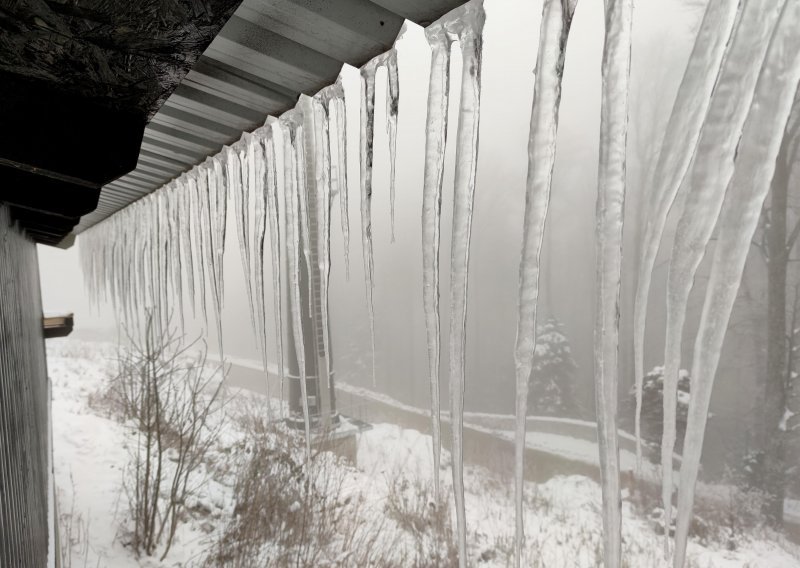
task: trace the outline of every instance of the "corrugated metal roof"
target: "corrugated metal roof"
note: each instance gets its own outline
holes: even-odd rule
[[[97,209],[82,218],[74,232],[79,233],[167,182],[239,138],[243,131],[250,131],[262,125],[268,115],[276,116],[293,107],[301,92],[311,95],[335,81],[344,63],[359,67],[375,56],[391,48],[405,19],[424,26],[462,4],[463,0],[244,0],[231,18],[182,82],[155,115],[145,130],[137,166],[134,171],[103,187]]]

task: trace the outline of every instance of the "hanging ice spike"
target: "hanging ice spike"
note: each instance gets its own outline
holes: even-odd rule
[[[678,191],[676,203],[684,203],[676,231],[668,273],[667,316],[663,384],[663,433],[661,451],[662,477],[662,501],[665,513],[665,526],[672,526],[672,492],[673,452],[676,434],[676,410],[683,328],[694,279],[715,226],[728,183],[733,173],[735,152],[771,35],[784,1],[752,0],[744,5],[739,24],[730,42],[690,168]],[[669,547],[669,533],[665,534],[665,554]]]
[[[515,482],[515,511],[516,521],[515,544],[515,565],[521,567],[524,539],[523,511],[524,473],[524,460],[529,381],[537,379],[531,376],[535,346],[536,323],[539,288],[540,257],[549,201],[555,160],[562,77],[568,37],[575,4],[556,0],[547,0],[543,8],[534,92],[528,147],[528,169],[526,187],[526,199],[519,281],[518,316],[515,351],[516,387]]]
[[[634,317],[634,356],[636,403],[635,426],[637,462],[637,471],[641,469],[641,427],[642,387],[644,376],[644,346],[648,300],[653,269],[669,211],[694,153],[725,50],[735,21],[740,0],[709,0],[699,31],[674,103],[655,167],[648,177],[646,189],[652,191],[654,204],[645,227],[635,300]]]

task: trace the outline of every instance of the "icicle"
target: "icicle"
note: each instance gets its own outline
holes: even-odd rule
[[[314,159],[317,233],[317,257],[320,276],[320,306],[322,333],[325,363],[325,376],[319,368],[319,381],[327,380],[329,385],[331,370],[329,326],[329,312],[330,252],[331,169],[330,141],[329,132],[329,120],[330,102],[339,96],[338,87],[334,85],[318,93],[313,102],[313,134],[315,154]],[[319,392],[322,398],[329,389],[323,389]],[[323,407],[331,408],[329,399]],[[323,420],[328,420],[330,416],[323,416]]]
[[[644,345],[648,300],[652,273],[669,210],[688,167],[698,141],[700,131],[716,81],[728,40],[736,18],[740,0],[709,0],[698,34],[673,106],[656,165],[649,177],[648,187],[652,187],[654,206],[645,227],[634,308],[634,355],[636,399],[635,432],[637,443],[637,471],[641,470],[641,422],[642,388],[644,373]]]
[[[338,185],[340,201],[340,211],[343,240],[346,280],[349,281],[350,269],[349,253],[350,247],[348,194],[347,155],[346,101],[342,90],[342,99],[336,101],[336,127],[338,142],[337,147],[338,167],[337,169],[339,181]],[[341,79],[337,79],[337,83],[341,83]]]
[[[695,342],[691,376],[692,385],[680,478],[674,564],[675,568],[682,568],[685,562],[687,541],[710,401],[715,376],[732,308],[737,295],[745,263],[765,198],[768,193],[777,157],[800,78],[800,4],[789,0],[784,7],[772,38],[761,70],[752,104],[739,142],[734,172],[718,222],[719,232],[713,258],[700,322]]]
[[[198,199],[201,218],[199,226],[200,230],[201,257],[207,285],[211,298],[211,307],[215,313],[216,323],[221,327],[218,310],[218,294],[216,288],[215,266],[211,235],[212,225],[209,203],[211,190],[209,186],[209,168],[207,162],[194,169],[197,180]],[[218,340],[221,344],[221,335]],[[219,356],[222,357],[222,351]]]
[[[251,133],[245,133],[239,141],[231,147],[238,157],[239,172],[238,177],[235,173],[231,190],[233,194],[234,215],[236,219],[238,237],[243,269],[251,323],[254,334],[258,339],[259,335],[255,313],[252,271],[251,258],[252,260],[250,237],[250,191],[254,182],[254,152]]]
[[[600,160],[598,178],[597,219],[597,282],[595,336],[595,392],[603,501],[604,551],[604,565],[608,568],[619,568],[621,564],[621,509],[620,476],[617,419],[619,314],[619,299],[621,276],[623,217],[624,212],[628,100],[633,0],[606,0],[606,27],[602,71],[602,85],[600,147]]]
[[[306,138],[313,135],[313,110],[310,97],[301,95],[295,109],[297,119],[299,120],[295,148],[297,163],[297,190],[300,216],[299,221],[299,226],[303,255],[305,260],[306,272],[310,280],[312,273],[312,254],[310,232],[309,192],[307,177],[307,173],[310,168],[306,153]],[[314,299],[313,294],[308,294],[309,312],[314,314]],[[307,116],[309,121],[308,131],[303,123]]]
[[[372,382],[373,388],[377,387],[375,352],[375,326],[373,294],[374,290],[374,267],[372,233],[372,202],[373,180],[374,141],[375,78],[378,69],[384,65],[387,69],[388,82],[387,93],[387,130],[389,134],[391,179],[390,184],[390,204],[392,223],[392,236],[394,229],[394,201],[396,130],[397,113],[399,106],[399,79],[397,69],[397,56],[395,47],[371,60],[360,69],[362,102],[361,107],[360,142],[361,192],[361,232],[368,314],[369,318],[372,359]],[[405,23],[398,35],[398,39],[405,34]]]
[[[214,175],[216,179],[216,191],[214,196],[212,212],[215,224],[212,238],[215,260],[217,267],[216,275],[221,307],[224,300],[224,258],[227,223],[227,194],[226,159],[223,148],[223,152],[214,157],[213,162]]]
[[[399,80],[397,54],[396,49],[391,49],[388,54],[385,65],[387,70],[388,85],[386,102],[387,130],[389,142],[390,182],[390,214],[391,242],[395,242],[395,202],[396,180],[396,146],[399,105]]]
[[[267,319],[265,300],[264,265],[264,247],[267,227],[266,222],[266,188],[265,184],[266,170],[266,163],[264,153],[265,129],[261,128],[254,132],[252,143],[257,146],[255,164],[255,185],[251,190],[254,202],[254,244],[252,264],[253,273],[253,293],[254,297],[258,347],[262,357],[262,364],[265,376],[267,397],[270,398],[268,370]]]
[[[222,185],[221,170],[220,163],[213,157],[207,160],[199,169],[199,174],[206,179],[206,190],[204,197],[203,205],[206,215],[207,224],[203,232],[207,249],[206,256],[208,265],[209,283],[211,291],[218,339],[218,347],[221,361],[224,357],[222,328],[222,303],[223,299],[222,282],[222,257],[219,253],[220,249],[219,243],[220,235],[220,208],[218,202],[220,195],[220,185]]]
[[[526,200],[519,282],[518,319],[515,352],[516,384],[516,412],[515,463],[516,567],[521,566],[522,552],[524,545],[523,504],[524,486],[524,460],[529,381],[536,378],[531,376],[535,347],[536,323],[539,288],[540,256],[550,195],[555,157],[562,79],[567,41],[575,6],[564,3],[560,0],[548,0],[544,5],[541,23],[533,101],[528,146],[528,167],[526,189]]]
[[[372,384],[373,388],[377,387],[376,372],[375,348],[374,311],[373,295],[374,285],[374,271],[371,212],[374,129],[375,77],[378,61],[372,60],[361,69],[361,93],[362,97],[360,135],[361,191],[361,234],[365,284],[370,331],[372,362]]]
[[[197,262],[197,282],[200,292],[200,304],[202,312],[204,324],[208,325],[206,290],[206,263],[203,244],[203,233],[202,228],[205,224],[203,215],[196,171],[192,169],[187,176],[191,203],[192,233],[193,241],[192,245]]]
[[[305,346],[303,334],[300,283],[300,250],[301,244],[299,218],[302,214],[299,210],[298,184],[304,164],[299,158],[297,150],[302,144],[302,118],[295,109],[284,114],[280,119],[284,134],[284,189],[286,200],[285,208],[286,228],[286,244],[288,261],[290,301],[292,324],[299,375],[305,431],[307,458],[311,459],[311,427],[307,393],[306,376]]]
[[[272,118],[267,121],[267,133],[265,138],[266,184],[265,188],[267,212],[269,219],[272,268],[276,337],[276,342],[278,357],[278,368],[280,380],[280,397],[282,404],[285,388],[285,369],[283,345],[283,308],[281,276],[281,252],[279,203],[277,189],[277,176],[276,167],[277,159],[274,138],[274,134],[277,123],[276,119]]]
[[[439,475],[441,459],[441,433],[439,380],[440,356],[439,269],[439,258],[442,190],[448,119],[451,39],[441,25],[434,25],[426,29],[426,36],[431,49],[431,64],[428,99],[422,219],[423,273],[423,296],[427,338],[428,370],[430,386],[432,431],[434,463],[434,490],[437,504],[439,500]]]
[[[172,273],[173,292],[177,303],[181,330],[185,332],[185,320],[183,290],[183,285],[181,273],[181,267],[182,261],[180,248],[181,236],[180,196],[178,193],[178,188],[173,181],[168,185],[166,198],[168,203],[170,234],[170,252],[171,256],[170,261]]]
[[[177,182],[177,191],[179,192],[180,214],[185,220],[181,227],[181,238],[182,258],[186,264],[186,281],[193,315],[196,315],[196,306],[194,268],[192,240],[192,228],[194,219],[192,215],[190,191],[187,182],[186,176],[181,176]]]
[[[452,437],[452,471],[456,510],[459,563],[462,568],[466,566],[467,558],[463,471],[463,397],[464,393],[468,271],[471,228],[477,165],[480,106],[482,33],[485,17],[482,0],[473,0],[439,20],[435,25],[443,26],[446,33],[457,36],[462,54],[462,78],[456,148],[456,168],[455,175],[450,273],[451,277],[450,298],[450,406]]]
[[[772,31],[784,1],[752,0],[745,5],[727,53],[689,171],[679,189],[678,200],[685,203],[676,231],[671,257],[668,279],[666,338],[663,383],[663,430],[661,454],[662,472],[662,501],[665,513],[665,526],[670,527],[672,519],[672,457],[676,434],[676,408],[681,356],[681,338],[690,294],[696,273],[714,229],[728,184],[733,173],[735,152]],[[669,549],[669,530],[665,534],[665,554]]]

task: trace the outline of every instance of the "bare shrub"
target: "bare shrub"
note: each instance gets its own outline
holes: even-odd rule
[[[270,423],[263,414],[249,413],[242,420],[247,435],[240,450],[241,457],[234,487],[234,513],[215,548],[206,560],[206,566],[238,568],[273,566],[319,567],[324,566],[365,566],[398,567],[406,565],[387,543],[383,531],[384,519],[371,519],[360,495],[349,495],[345,489],[347,468],[332,453],[318,451],[307,461],[304,442],[301,436],[281,423]]]
[[[73,568],[75,558],[81,560],[83,568],[88,565],[89,551],[89,521],[85,519],[82,514],[76,510],[75,501],[75,486],[71,473],[70,478],[72,486],[72,496],[69,508],[61,508],[65,504],[63,500],[63,493],[59,490],[58,535],[58,554],[61,568]]]
[[[177,526],[185,511],[187,498],[192,494],[190,476],[204,460],[219,431],[212,418],[223,406],[219,396],[224,372],[220,369],[207,371],[205,346],[196,342],[184,343],[184,338],[148,313],[140,333],[128,335],[129,348],[119,351],[119,373],[112,383],[106,398],[121,416],[135,425],[138,433],[125,472],[124,486],[131,509],[132,531],[130,543],[137,555],[154,556],[161,545],[160,560],[164,559],[170,550]],[[189,352],[199,348],[199,354],[189,358]]]
[[[385,507],[387,516],[396,522],[398,526],[412,536],[414,544],[414,554],[409,565],[414,567],[439,566],[443,567],[458,566],[458,553],[453,532],[449,507],[446,501],[441,499],[437,502],[430,482],[399,475],[389,480],[389,487]]]

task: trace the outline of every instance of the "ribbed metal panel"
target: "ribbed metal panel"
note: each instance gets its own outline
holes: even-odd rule
[[[42,321],[42,313],[36,245],[11,223],[9,209],[0,203],[0,567],[42,567],[47,565],[49,531],[48,510],[48,392]]]
[[[293,107],[301,92],[311,95],[335,81],[344,62],[357,67],[391,47],[405,19],[424,26],[463,3],[458,0],[245,0],[183,81],[150,122],[145,132],[136,170],[102,188],[98,209],[82,218],[74,232],[82,231],[219,151],[223,145],[236,141],[243,131],[250,131],[262,125],[268,115],[278,115]]]

